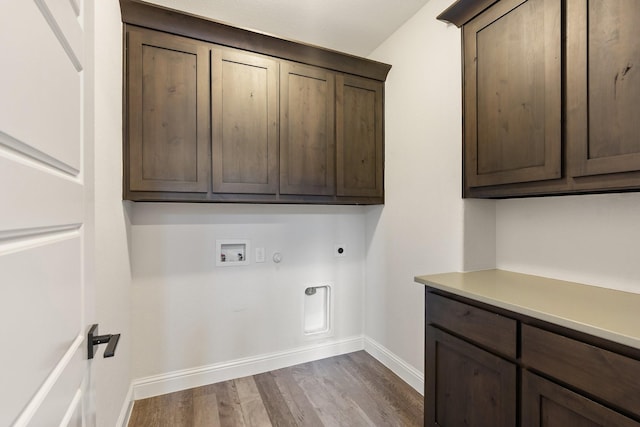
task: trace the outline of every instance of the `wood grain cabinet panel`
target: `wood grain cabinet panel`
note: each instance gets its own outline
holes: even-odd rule
[[[522,325],[522,362],[528,366],[560,381],[571,384],[577,388],[612,405],[633,413],[640,414],[640,361],[594,346],[547,331],[527,325]]]
[[[553,0],[503,0],[480,15],[464,27],[465,147],[465,174],[467,187],[475,187],[553,179],[561,176],[562,143],[561,120],[561,2]]]
[[[127,59],[127,88],[128,152],[124,152],[128,159],[129,190],[138,191],[207,192],[209,168],[209,120],[208,93],[200,88],[209,88],[209,66],[208,49],[205,44],[192,40],[143,29],[135,29],[128,32]]]
[[[637,116],[640,105],[640,63],[640,3],[633,0],[599,0],[595,1],[575,0],[568,3],[568,42],[571,46],[567,60],[567,72],[572,78],[567,80],[568,106],[568,142],[572,150],[572,176],[579,177],[640,171],[640,121]],[[630,179],[627,186],[640,186],[640,179]]]
[[[456,426],[587,427],[640,427],[640,351],[569,329],[547,323],[535,318],[428,287],[426,291],[425,366],[425,426]]]
[[[640,427],[639,423],[572,391],[529,372],[525,371],[522,376],[522,427],[600,427],[604,426],[615,427]]]
[[[640,121],[636,118],[640,104],[640,69],[637,64],[640,53],[640,3],[634,0],[571,0],[564,2],[549,0],[459,0],[437,18],[462,27],[463,38],[464,146],[464,197],[508,197],[630,190],[640,191]]]
[[[512,427],[516,425],[516,365],[511,363],[429,325],[426,332],[426,346],[427,362],[425,375],[428,380],[425,384],[425,426],[454,427],[469,425],[480,427]]]
[[[282,62],[280,66],[281,103],[280,152],[280,193],[302,195],[335,195],[335,131],[334,127],[335,109],[335,74],[328,70],[286,62]]]
[[[484,347],[511,358],[516,358],[517,338],[517,322],[513,319],[503,316],[432,293],[427,300],[427,309],[430,323],[450,331]]]
[[[123,198],[130,200],[147,201],[336,204],[384,204],[383,87],[390,65],[241,29],[139,0],[120,0],[125,39]]]
[[[211,52],[212,74],[212,122],[213,188],[213,192],[234,193],[276,194],[278,189],[278,66],[277,60],[236,50],[214,47]]]
[[[337,196],[352,196],[383,197],[384,152],[383,141],[383,83],[378,81],[341,74],[336,77],[336,126]]]

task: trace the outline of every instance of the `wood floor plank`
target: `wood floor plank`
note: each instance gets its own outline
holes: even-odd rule
[[[219,418],[221,427],[245,427],[244,417],[242,415],[242,409],[235,385],[232,381],[226,381],[214,385],[215,393],[217,397]]]
[[[387,368],[364,351],[352,353],[298,365],[261,374],[182,391],[135,402],[128,427],[236,427],[249,426],[264,427],[377,426],[398,426],[404,427],[419,426],[423,424],[423,397]]]
[[[270,419],[273,425],[281,427],[295,427],[298,425],[295,421],[294,417],[275,380],[273,373],[269,372],[261,374],[255,375],[254,378],[258,390],[261,396]]]
[[[344,356],[338,356],[334,358],[325,359],[327,362],[327,368],[330,376],[338,381],[344,393],[348,395],[358,407],[360,407],[374,425],[378,426],[383,425],[403,425],[400,417],[391,405],[381,399],[379,393],[372,393],[366,386],[362,379],[357,372],[353,372],[353,367],[345,363],[346,359]]]
[[[340,386],[339,379],[332,376],[327,369],[329,364],[326,359],[315,363],[310,363],[298,366],[293,369],[295,377],[296,370],[299,376],[298,380],[309,399],[317,409],[320,418],[324,425],[329,425],[363,427],[375,425],[366,414],[351,398],[349,394]]]
[[[244,377],[233,381],[236,387],[242,410],[243,417],[247,425],[253,427],[267,427],[271,426],[269,416],[263,403],[262,398],[258,390],[253,377]]]
[[[304,391],[293,377],[292,372],[294,367],[273,371],[275,381],[284,399],[287,403],[291,411],[295,423],[299,426],[321,427],[323,424],[317,414],[317,410],[308,399]]]
[[[163,395],[160,404],[162,413],[162,417],[160,425],[170,427],[193,426],[193,394],[192,390],[184,390],[179,392]]]
[[[159,399],[155,398],[149,398],[147,399],[142,399],[135,402],[130,419],[129,426],[142,427],[147,427],[158,426],[160,421],[158,417],[160,416],[158,402],[159,404]]]
[[[194,423],[194,427],[220,427],[221,423],[219,417],[219,409],[216,394],[213,392],[204,392],[208,389],[204,387],[200,387],[194,390],[193,399]]]
[[[348,354],[346,357],[352,361],[353,372],[358,372],[362,377],[364,382],[369,390],[375,393],[379,393],[380,398],[387,402],[390,406],[397,409],[399,414],[401,414],[404,425],[423,425],[423,398],[408,385],[387,368],[367,354],[363,351]]]

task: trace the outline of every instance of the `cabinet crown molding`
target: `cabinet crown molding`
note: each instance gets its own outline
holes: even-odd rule
[[[460,27],[482,12],[498,0],[458,0],[437,16],[437,19],[446,22],[451,23],[459,27]]]
[[[203,17],[137,0],[120,0],[122,23],[134,25],[177,35],[288,60],[372,79],[384,82],[390,69],[391,65],[308,44],[280,38],[275,36],[237,27]]]

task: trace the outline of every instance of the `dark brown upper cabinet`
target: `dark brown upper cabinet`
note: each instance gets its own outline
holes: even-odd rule
[[[128,147],[128,165],[124,165],[129,177],[128,191],[173,192],[193,192],[206,193],[208,188],[209,166],[209,110],[207,93],[199,88],[209,86],[209,53],[205,44],[192,40],[143,29],[132,29],[128,34],[128,71],[127,75]]]
[[[634,68],[640,53],[640,3],[630,0],[597,1],[575,0],[564,2],[545,0],[459,0],[440,15],[439,19],[462,26],[463,44],[463,123],[463,193],[465,197],[511,197],[595,192],[640,190],[640,122],[634,116],[640,105],[640,72]]]
[[[281,66],[281,97],[280,178],[280,193],[285,194],[308,195],[335,195],[335,134],[334,130],[335,104],[335,73],[324,69],[283,62]]]
[[[467,119],[465,123],[465,169],[468,187],[475,187],[551,179],[561,177],[561,64],[560,57],[561,41],[560,2],[540,0],[506,0],[500,2],[464,27],[465,65],[464,79],[465,95],[464,112]]]
[[[211,51],[212,75],[212,94],[211,99],[212,125],[213,193],[232,193],[277,194],[278,184],[278,62],[272,59],[226,48],[214,47]]]
[[[567,78],[568,128],[568,141],[573,149],[572,155],[573,161],[572,176],[581,177],[636,171],[640,168],[640,121],[638,117],[640,100],[640,3],[631,0],[583,1],[568,2],[568,13],[570,17],[568,34],[572,49],[567,54]]]
[[[124,199],[138,201],[155,201],[340,204],[384,204],[383,89],[389,65],[321,48],[249,31],[137,0],[120,0],[125,36],[125,82]]]
[[[383,141],[383,84],[377,81],[354,76],[339,74],[336,79],[336,133],[337,155],[337,196],[358,196],[383,197],[384,150]]]

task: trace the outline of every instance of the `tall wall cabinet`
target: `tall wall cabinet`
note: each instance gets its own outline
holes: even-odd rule
[[[640,190],[640,123],[635,114],[640,106],[640,69],[636,65],[640,56],[640,3],[633,0],[569,0],[565,2],[550,0],[459,0],[437,18],[461,26],[463,38],[463,81],[464,163],[463,192],[465,197],[504,197],[592,192]]]
[[[384,204],[384,127],[383,122],[384,84],[390,65],[256,33],[135,0],[120,0],[125,26],[125,89],[124,198],[136,201],[191,201],[216,202],[353,204]]]

